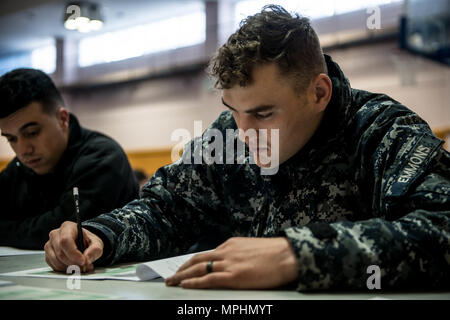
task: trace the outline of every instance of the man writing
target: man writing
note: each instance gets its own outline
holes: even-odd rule
[[[31,69],[17,69],[3,75],[0,79],[0,125],[1,135],[7,139],[16,156],[0,174],[0,201],[2,207],[0,217],[0,245],[36,249],[42,249],[48,238],[49,232],[67,220],[75,221],[75,211],[72,193],[73,187],[78,187],[80,196],[80,214],[84,220],[124,205],[138,196],[138,186],[127,158],[121,147],[112,139],[102,134],[80,127],[77,118],[65,109],[63,99],[50,78],[42,71]]]
[[[336,63],[322,53],[317,36],[307,19],[291,15],[279,6],[268,6],[260,13],[246,19],[212,60],[211,71],[223,93],[222,102],[231,110],[221,114],[200,139],[191,141],[180,160],[159,170],[144,188],[141,199],[83,223],[90,244],[83,255],[75,248],[76,226],[70,222],[53,231],[45,247],[47,263],[55,270],[64,270],[68,265],[77,264],[92,270],[97,265],[133,260],[150,260],[181,254],[201,236],[208,233],[229,239],[212,251],[198,254],[182,266],[175,275],[165,280],[167,285],[180,285],[185,288],[273,288],[293,283],[298,290],[348,288],[366,288],[367,268],[372,265],[380,266],[383,288],[436,287],[448,284],[450,192],[450,156],[425,122],[413,112],[387,96],[353,89]],[[234,140],[243,139],[250,147],[243,164],[197,164],[192,160],[198,151],[194,146],[209,145],[208,130],[220,130],[225,137],[226,129],[237,129]],[[273,175],[262,175],[259,166],[271,167],[262,159],[265,152],[278,152],[279,167]],[[265,147],[248,140],[242,132],[267,130],[266,136],[258,135],[256,140],[266,140]],[[270,139],[273,130],[279,130],[278,142]]]

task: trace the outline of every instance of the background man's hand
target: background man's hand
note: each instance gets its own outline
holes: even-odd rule
[[[94,267],[93,264],[103,253],[104,244],[100,238],[91,232],[82,228],[85,250],[83,253],[79,251],[76,244],[77,234],[77,223],[67,221],[62,224],[60,228],[52,230],[49,234],[49,241],[44,245],[45,255],[45,260],[50,267],[56,271],[60,271],[65,272],[68,266],[73,265],[79,265],[83,272],[93,271]]]
[[[298,275],[298,268],[295,255],[288,240],[282,236],[278,238],[231,238],[218,247],[214,251],[197,254],[179,268],[173,276],[166,279],[166,285],[175,286],[180,284],[184,288],[224,288],[247,289],[263,289],[279,287],[297,279]],[[207,273],[207,267],[208,261],[213,261],[212,272]]]

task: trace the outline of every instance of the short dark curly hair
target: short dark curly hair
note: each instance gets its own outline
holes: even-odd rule
[[[252,69],[257,65],[274,62],[278,65],[282,74],[292,77],[295,90],[305,90],[313,77],[321,73],[327,73],[326,64],[317,34],[310,25],[309,19],[296,14],[292,15],[282,7],[277,5],[267,5],[262,8],[262,11],[241,21],[240,27],[217,52],[210,62],[208,69],[208,73],[215,78],[215,87],[219,89],[229,89],[236,85],[244,87],[252,83]]]
[[[28,68],[19,68],[6,73],[0,77],[0,118],[5,118],[22,108],[26,107],[33,102],[37,102],[41,103],[43,112],[50,114],[56,112],[58,106],[65,106],[63,98],[50,77],[47,74],[40,70]]]

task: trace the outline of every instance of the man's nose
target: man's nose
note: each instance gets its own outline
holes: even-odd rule
[[[258,135],[258,130],[255,126],[255,124],[251,121],[250,117],[241,117],[239,120],[238,125],[237,123],[239,130],[239,139],[244,142],[249,146],[250,142],[256,145],[257,145]]]
[[[18,148],[17,150],[19,155],[26,156],[32,155],[34,151],[34,147],[33,144],[28,141],[24,140],[19,140],[18,143]]]
[[[241,120],[241,118],[239,122],[237,125],[238,125],[239,132],[238,139],[246,143],[248,142],[248,138],[246,133],[249,127],[247,122],[245,120]]]
[[[245,138],[245,134],[249,128],[250,130],[252,126],[250,121],[247,116],[244,115],[240,117],[237,124],[239,129],[239,139],[243,141],[246,137]]]

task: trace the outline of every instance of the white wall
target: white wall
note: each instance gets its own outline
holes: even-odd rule
[[[127,150],[138,150],[156,148],[165,148],[174,145],[180,141],[171,141],[171,133],[178,128],[186,128],[194,136],[194,121],[199,120],[203,121],[203,130],[220,115],[220,97],[217,92],[207,91],[199,87],[176,88],[176,84],[168,82],[168,88],[174,88],[173,92],[167,92],[167,96],[150,98],[145,103],[138,98],[145,91],[151,91],[151,83],[130,93],[130,103],[125,103],[121,106],[112,106],[93,98],[92,101],[85,101],[89,99],[79,99],[73,105],[72,111],[77,115],[80,121],[85,127],[97,130],[107,134],[115,139]]]
[[[417,113],[430,124],[431,128],[438,128],[450,126],[450,67],[416,56],[398,50],[395,42],[347,49],[333,50],[328,52],[340,66],[350,81],[351,87],[373,92],[384,93],[403,104]]]
[[[199,120],[203,121],[203,129],[213,122],[223,109],[221,105],[219,92],[210,88],[211,84],[203,74],[200,73],[196,75],[148,81],[115,89],[101,90],[98,94],[88,96],[80,94],[70,99],[71,111],[78,116],[79,120],[85,127],[97,130],[107,134],[115,139],[127,150],[138,150],[156,148],[166,148],[180,142],[171,140],[171,133],[178,128],[186,128],[194,135],[194,121]]]

